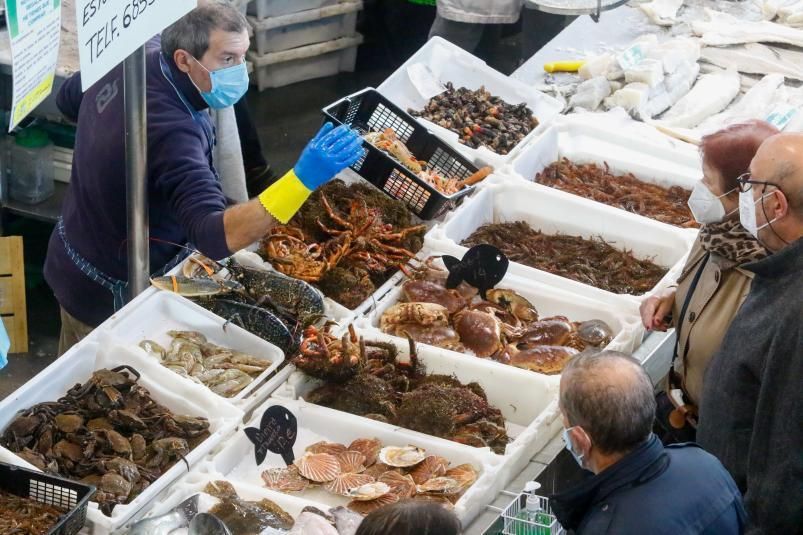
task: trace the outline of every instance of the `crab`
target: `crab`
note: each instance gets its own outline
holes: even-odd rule
[[[327,257],[320,245],[316,243],[308,245],[302,231],[292,226],[276,226],[264,239],[262,245],[267,256],[278,271],[286,275],[308,282],[318,282],[330,268],[334,266],[342,255],[336,253]]]
[[[453,314],[464,308],[468,305],[468,300],[458,291],[454,289],[447,289],[441,284],[427,280],[408,280],[402,286],[402,294],[405,301],[412,302],[417,302],[434,303],[442,305],[446,308],[449,314]]]
[[[359,370],[365,360],[365,348],[362,340],[358,340],[353,327],[349,325],[349,331],[344,334],[342,338],[338,338],[329,333],[327,329],[319,330],[313,326],[308,326],[304,332],[304,337],[299,349],[299,353],[293,358],[293,364],[302,371],[314,377],[326,380],[343,381],[353,377]]]
[[[407,336],[418,342],[436,346],[447,349],[458,350],[462,348],[459,335],[449,324],[449,315],[447,307],[434,303],[426,303],[413,302],[409,303],[398,303],[388,308],[382,315],[380,319],[380,327],[383,332],[396,336]]]
[[[458,312],[453,318],[454,327],[460,338],[461,343],[478,357],[483,358],[490,357],[502,349],[502,322],[492,313],[472,308]]]

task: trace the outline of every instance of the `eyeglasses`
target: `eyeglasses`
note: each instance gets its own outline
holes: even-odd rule
[[[746,192],[751,190],[754,185],[774,186],[780,190],[780,186],[772,182],[754,180],[749,172],[739,175],[736,180],[738,184],[738,188],[740,192]]]

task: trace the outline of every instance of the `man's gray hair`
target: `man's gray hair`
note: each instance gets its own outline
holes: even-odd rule
[[[212,31],[216,29],[226,32],[239,33],[247,30],[248,24],[244,15],[230,2],[219,0],[200,1],[197,7],[163,31],[161,35],[161,50],[168,58],[172,58],[176,50],[185,50],[200,60],[209,48],[209,41]]]
[[[589,435],[593,444],[606,454],[630,452],[650,435],[655,415],[656,404],[651,380],[638,361],[626,354],[611,351],[583,352],[572,358],[562,372],[560,406],[570,425],[582,427]]]

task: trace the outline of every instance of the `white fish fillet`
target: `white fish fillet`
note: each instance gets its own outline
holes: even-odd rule
[[[706,8],[710,21],[692,21],[693,32],[697,35],[702,36],[702,41],[704,45],[721,46],[757,42],[780,43],[803,47],[803,30],[789,27],[784,25],[766,21],[746,21],[725,13]]]
[[[603,76],[599,76],[586,81],[577,86],[576,93],[570,98],[569,107],[572,109],[581,108],[589,111],[593,111],[597,109],[604,98],[608,97],[612,93],[610,82]]]
[[[707,62],[723,68],[734,68],[743,73],[756,74],[769,74],[776,73],[792,79],[803,80],[803,52],[773,47],[757,43],[749,43],[725,48],[713,47],[705,47],[702,51],[701,59]]]
[[[665,126],[674,127],[694,128],[707,118],[721,111],[736,97],[740,90],[740,76],[736,70],[729,69],[718,73],[706,74],[700,77],[692,89],[682,98],[662,117],[660,122]]]
[[[604,103],[607,109],[612,109],[618,107],[622,107],[630,114],[636,116],[640,114],[640,110],[645,106],[649,98],[650,88],[646,84],[635,82],[626,85],[609,97],[605,99]]]
[[[650,99],[646,106],[641,109],[641,119],[645,120],[656,116],[665,111],[680,100],[682,97],[688,93],[696,81],[700,68],[698,62],[688,62],[678,67],[672,74],[666,76],[663,83],[662,91],[655,91],[651,94]]]
[[[671,26],[675,23],[677,16],[679,10],[683,4],[683,0],[655,0],[638,6],[654,24],[662,26]]]
[[[714,132],[729,125],[752,119],[758,119],[765,120],[779,99],[779,89],[784,81],[784,76],[777,74],[772,74],[766,76],[754,86],[736,103],[724,111],[708,118],[696,128],[703,135]]]

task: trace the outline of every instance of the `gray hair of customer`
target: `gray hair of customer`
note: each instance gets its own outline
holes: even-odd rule
[[[562,372],[560,406],[571,427],[579,426],[588,434],[595,447],[605,454],[625,453],[631,451],[646,440],[651,433],[656,407],[653,385],[638,361],[626,354],[610,351],[580,353],[570,361]]]
[[[172,58],[176,50],[185,50],[198,59],[202,58],[209,48],[210,36],[213,30],[220,30],[225,32],[240,33],[248,29],[248,23],[245,17],[238,9],[228,2],[217,0],[209,0],[198,3],[198,7],[193,10],[163,31],[161,35],[161,49],[167,58]]]
[[[461,523],[454,513],[448,510],[439,504],[417,500],[408,500],[389,505],[370,513],[362,522],[355,535],[458,535],[462,533]]]

